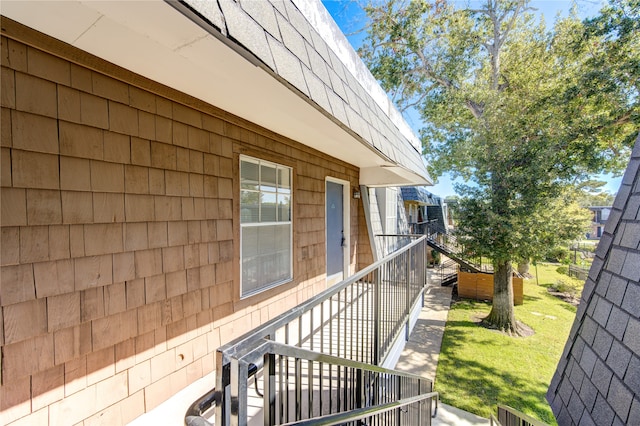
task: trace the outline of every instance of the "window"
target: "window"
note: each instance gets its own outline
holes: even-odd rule
[[[241,264],[241,297],[246,297],[291,280],[292,276],[292,257],[291,184],[291,168],[273,163],[241,155],[240,165]]]

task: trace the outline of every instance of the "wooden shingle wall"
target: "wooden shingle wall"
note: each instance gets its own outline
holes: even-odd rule
[[[165,87],[149,90],[155,84],[137,76],[135,86],[121,79],[127,72],[86,55],[93,69],[62,58],[64,52],[55,41],[45,40],[50,52],[2,36],[1,108],[1,234],[0,343],[2,347],[0,401],[2,424],[124,424],[214,369],[215,348],[325,289],[324,186],[327,175],[358,184],[358,170],[207,105],[185,106],[190,99]],[[294,281],[247,300],[239,300],[238,155],[251,155],[294,167]],[[351,199],[351,270],[358,268],[358,248],[366,239],[360,200]],[[74,58],[83,57],[82,52],[69,48]]]

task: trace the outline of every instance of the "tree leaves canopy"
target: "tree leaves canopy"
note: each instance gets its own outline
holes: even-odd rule
[[[531,256],[548,238],[542,237],[539,221],[561,195],[564,187],[603,171],[620,172],[626,163],[633,139],[638,130],[638,61],[637,0],[615,1],[600,18],[583,23],[573,17],[557,21],[551,32],[535,20],[526,0],[485,0],[478,9],[455,7],[455,3],[444,0],[389,1],[365,8],[371,20],[367,41],[359,53],[401,109],[416,108],[424,121],[421,136],[432,174],[436,176],[445,171],[460,175],[472,184],[456,187],[461,196],[461,230],[478,251],[486,251],[496,262]],[[625,65],[612,71],[622,61]]]
[[[612,0],[598,18],[583,23],[573,17],[557,21],[551,31],[533,19],[528,0],[483,0],[479,8],[459,8],[447,0],[389,0],[365,8],[371,20],[367,39],[359,53],[401,109],[416,108],[423,120],[421,137],[432,175],[437,176],[446,171],[464,177],[468,183],[455,188],[461,196],[457,211],[459,236],[474,253],[491,257],[494,265],[494,304],[486,321],[506,331],[517,332],[512,295],[511,262],[540,257],[549,247],[578,236],[584,223],[576,204],[567,198],[567,186],[585,180],[588,175],[606,171],[619,173],[626,163],[639,122],[638,66],[639,62],[638,0]]]

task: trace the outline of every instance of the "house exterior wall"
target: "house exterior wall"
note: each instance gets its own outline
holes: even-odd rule
[[[1,239],[0,342],[2,346],[0,400],[2,424],[119,424],[128,422],[214,369],[215,348],[325,289],[324,198],[325,178],[331,176],[358,185],[358,169],[203,103],[69,47],[68,51],[47,37],[31,35],[29,44],[2,36],[1,197]],[[239,157],[241,153],[293,167],[293,281],[242,301],[239,297]],[[350,197],[350,273],[372,259],[361,201]]]
[[[636,142],[631,159],[596,251],[594,260],[585,285],[572,329],[547,394],[547,399],[560,425],[640,425],[640,176],[640,135]]]
[[[602,235],[611,210],[611,206],[607,206],[605,207],[589,207],[592,214],[592,220],[590,230],[587,237],[591,239],[599,239]]]

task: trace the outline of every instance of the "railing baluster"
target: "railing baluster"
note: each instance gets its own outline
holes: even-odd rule
[[[271,426],[275,425],[276,417],[276,388],[275,384],[276,380],[275,373],[276,369],[275,362],[275,354],[265,354],[264,358],[263,377],[263,404],[265,412],[264,419],[264,426]]]
[[[412,309],[426,284],[426,240],[424,236],[419,242],[413,243],[370,267],[325,292],[323,298],[315,298],[259,327],[253,334],[237,339],[239,346],[225,345],[219,353],[221,396],[217,399],[225,407],[220,407],[220,426],[229,425],[224,417],[229,417],[233,425],[241,425],[246,423],[248,363],[258,363],[257,359],[264,360],[262,374],[264,425],[270,425],[299,421],[330,413],[338,413],[391,402],[427,392],[420,382],[389,373],[369,372],[338,361],[325,362],[317,359],[295,355],[284,356],[261,352],[257,358],[248,355],[253,345],[266,344],[264,338],[273,339],[270,345],[281,344],[313,352],[376,365],[381,363],[389,354],[397,336],[406,337],[401,333],[409,329]],[[384,411],[367,417],[368,424],[392,425],[406,422],[422,425],[423,409],[430,404],[418,402],[406,402],[403,408]],[[387,246],[396,246],[407,242],[399,239],[393,245],[389,240]],[[224,370],[231,371],[229,381],[224,381]],[[346,420],[343,424],[363,424],[353,420]],[[227,359],[237,368],[229,369]]]
[[[405,310],[404,314],[406,319],[406,340],[409,340],[410,330],[410,320],[411,300],[412,296],[411,285],[411,278],[410,273],[411,269],[412,255],[414,249],[412,247],[409,251],[405,268],[406,268],[405,275],[406,275],[405,294],[406,292],[405,303]]]
[[[372,347],[373,355],[372,363],[378,366],[380,359],[380,345],[381,329],[380,331],[381,323],[381,300],[380,293],[381,279],[379,270],[376,270],[373,275],[374,283],[374,313],[373,317],[374,323],[374,339]]]

